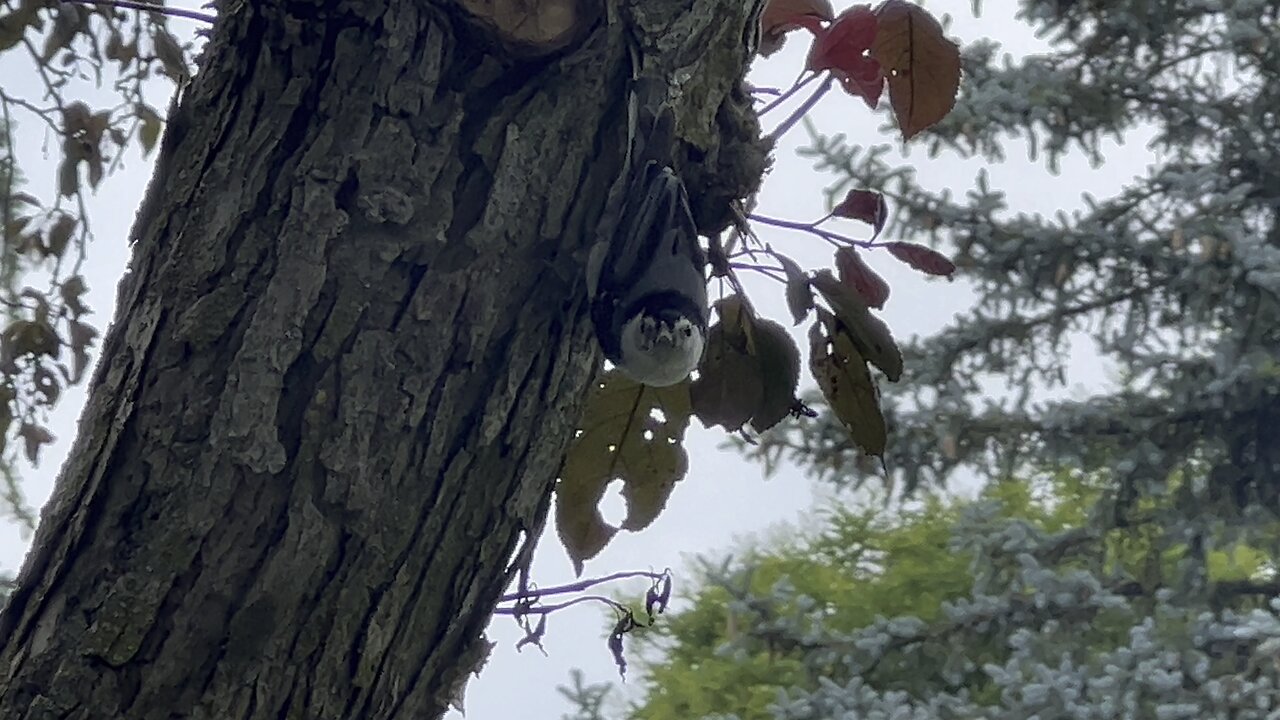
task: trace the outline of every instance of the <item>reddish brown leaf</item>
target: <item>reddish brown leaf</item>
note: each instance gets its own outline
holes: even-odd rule
[[[819,33],[811,49],[807,62],[807,68],[816,72],[828,70],[839,80],[846,91],[863,98],[873,108],[877,105],[883,86],[880,63],[867,54],[877,35],[877,22],[875,14],[868,5],[856,5],[841,13],[824,32]]]
[[[787,32],[803,27],[817,35],[821,33],[823,22],[831,22],[835,15],[829,0],[769,0],[761,14],[761,40],[759,50],[760,54],[767,57],[782,47]]]
[[[868,190],[856,189],[850,191],[843,200],[833,209],[832,214],[838,217],[857,219],[872,225],[877,236],[882,230],[887,218],[887,207],[882,194]]]
[[[836,251],[836,265],[841,282],[855,291],[868,306],[878,309],[882,309],[889,296],[890,292],[889,285],[869,266],[864,262],[856,248],[843,247]]]
[[[888,81],[891,104],[904,138],[908,139],[942,119],[954,106],[961,71],[959,47],[944,36],[940,23],[923,8],[904,0],[888,0],[876,10],[878,28],[869,54],[878,61]]]
[[[897,258],[910,266],[927,274],[950,277],[956,270],[955,264],[944,255],[928,247],[908,242],[890,242],[883,245]]]

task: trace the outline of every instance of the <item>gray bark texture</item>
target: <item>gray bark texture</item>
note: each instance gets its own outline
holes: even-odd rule
[[[482,632],[513,571],[513,553],[542,529],[556,475],[598,362],[582,289],[585,252],[623,161],[628,37],[637,38],[647,62],[676,80],[682,152],[676,163],[688,179],[703,231],[725,223],[728,201],[752,190],[765,160],[741,81],[753,8],[735,0],[609,5],[587,18],[573,44],[541,56],[503,45],[456,6],[412,0],[347,2],[226,2],[198,74],[174,108],[154,180],[133,231],[133,256],[77,439],[0,624],[0,719],[428,718],[440,716],[490,650]]]

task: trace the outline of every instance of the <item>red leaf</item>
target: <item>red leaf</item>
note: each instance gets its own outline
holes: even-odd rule
[[[941,24],[927,11],[914,3],[901,0],[887,0],[877,10],[877,30],[870,53],[881,65],[886,75],[892,107],[905,141],[948,115],[954,105],[961,73],[961,61],[959,47],[945,36]]]
[[[840,14],[824,32],[819,33],[811,49],[807,62],[807,68],[816,72],[830,70],[847,92],[863,98],[874,109],[883,90],[884,80],[879,62],[868,55],[877,34],[877,17],[868,5],[857,5]]]
[[[856,189],[850,191],[843,200],[833,209],[832,214],[838,217],[860,220],[873,226],[876,236],[881,232],[887,218],[887,207],[882,194],[868,190]]]
[[[761,14],[761,38],[759,50],[760,54],[767,57],[781,48],[787,32],[803,27],[818,35],[823,31],[822,23],[832,21],[834,13],[829,0],[769,0]]]
[[[883,245],[897,258],[914,268],[927,274],[950,277],[956,270],[955,264],[944,255],[930,248],[918,244],[903,242],[890,242]]]
[[[889,285],[871,268],[863,260],[855,247],[843,247],[836,251],[836,265],[841,282],[855,291],[868,306],[879,309],[883,307],[889,296],[890,290]]]

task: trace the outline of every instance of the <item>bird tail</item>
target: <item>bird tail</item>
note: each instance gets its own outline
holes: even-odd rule
[[[669,96],[669,84],[664,80],[650,76],[636,78],[632,84],[631,95],[634,125],[632,134],[631,163],[633,171],[643,174],[648,163],[655,163],[660,167],[671,166],[675,142],[675,119]]]

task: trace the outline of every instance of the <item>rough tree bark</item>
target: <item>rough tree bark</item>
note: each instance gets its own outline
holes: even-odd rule
[[[731,0],[609,5],[553,56],[504,52],[456,7],[411,0],[293,2],[228,3],[199,74],[176,107],[152,186],[134,229],[134,253],[76,442],[0,625],[0,718],[418,718],[439,716],[489,648],[482,631],[509,577],[518,541],[536,535],[598,356],[584,310],[581,261],[621,162],[628,32],[682,85],[678,113],[688,156],[682,158],[705,230],[724,220],[726,202],[758,183],[764,162],[741,84],[751,6]]]

